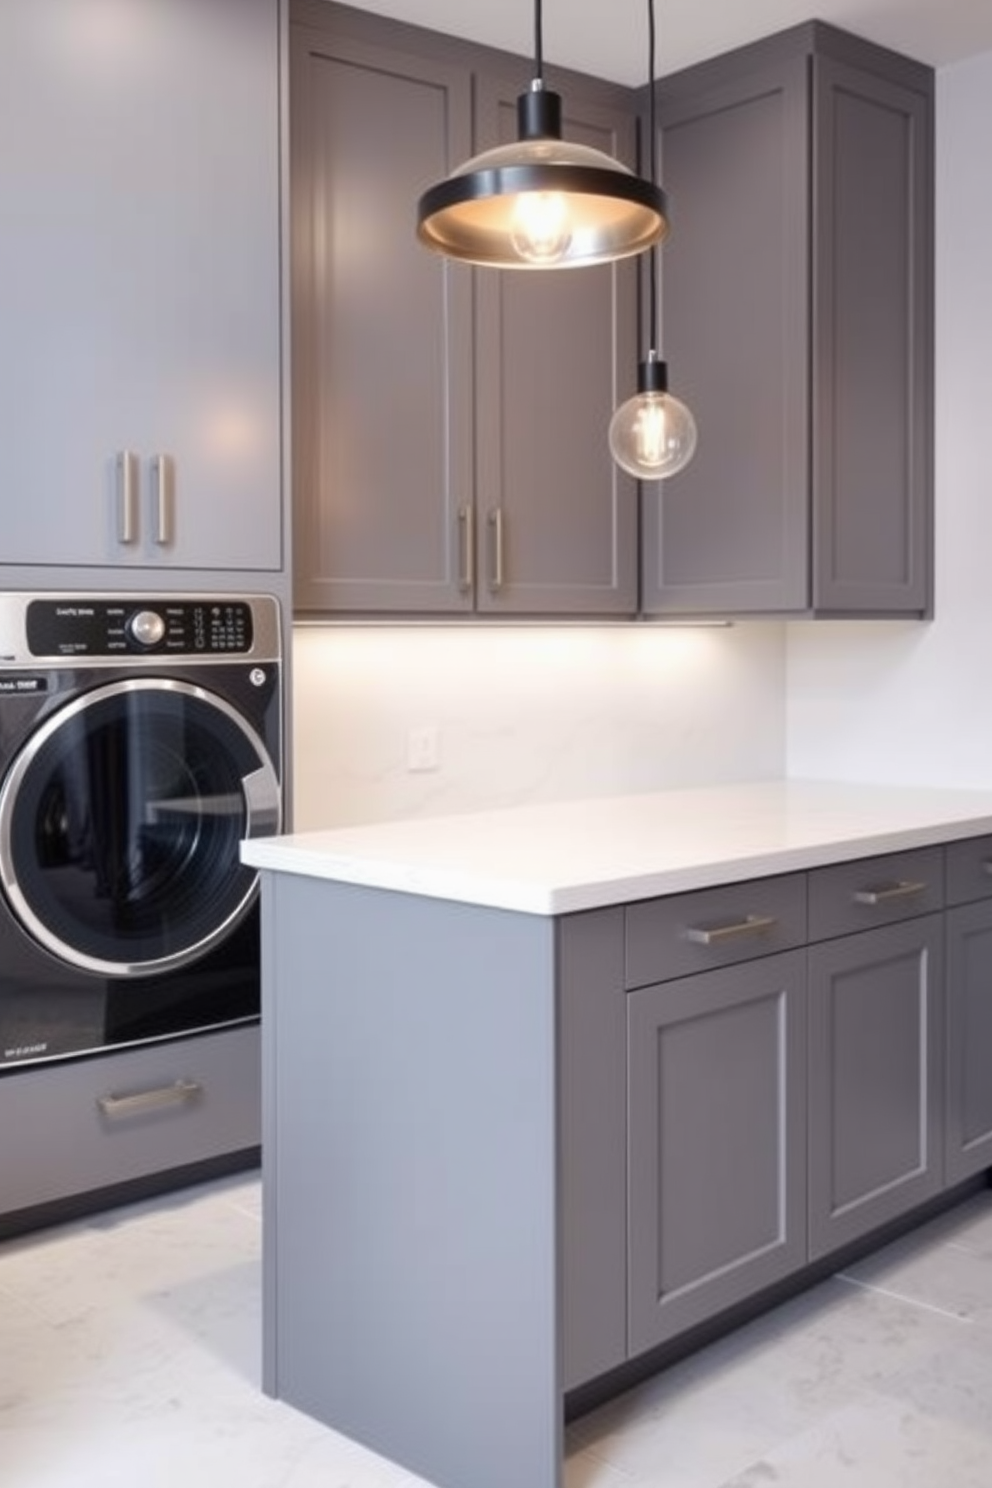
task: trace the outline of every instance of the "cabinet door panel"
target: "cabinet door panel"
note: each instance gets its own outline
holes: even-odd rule
[[[945,1176],[949,1185],[992,1166],[992,903],[981,902],[949,911],[947,918],[947,1079]]]
[[[477,483],[480,548],[477,606],[480,611],[633,615],[637,608],[637,500],[635,483],[613,463],[608,446],[609,419],[636,376],[636,268],[630,261],[556,273],[479,271],[476,283],[478,312]],[[633,163],[634,115],[586,101],[573,86],[562,86],[564,137]],[[482,145],[516,138],[515,86],[479,79],[479,131]],[[493,532],[496,512],[502,525],[499,572]]]
[[[814,1259],[896,1217],[940,1191],[943,1182],[942,1129],[943,1069],[943,918],[938,914],[811,946],[809,953],[810,1034],[810,1255]]]
[[[628,997],[629,1143],[629,1346],[632,1355],[653,1346],[799,1268],[805,1260],[805,956],[793,951],[638,991]]]
[[[672,232],[661,253],[662,337],[672,391],[685,400],[697,420],[700,441],[691,465],[670,480],[645,486],[643,608],[652,613],[758,612],[803,609],[807,603],[808,379],[807,267],[808,244],[805,58],[798,58],[767,72],[717,86],[698,97],[661,103],[661,177],[672,203]]]
[[[826,57],[814,62],[815,179],[813,200],[817,271],[814,281],[814,401],[813,496],[815,512],[813,579],[816,609],[846,611],[924,610],[928,601],[930,500],[932,205],[928,188],[931,171],[928,103],[923,95]]]
[[[0,562],[15,564],[130,564],[275,569],[281,566],[279,91],[278,6],[273,0],[33,0],[3,5],[0,20],[0,306],[6,352],[0,364],[0,485],[6,494]],[[125,448],[137,454],[140,489],[134,538],[121,542],[114,455]],[[159,534],[151,461],[166,454],[174,485],[166,533]]]
[[[389,49],[336,33],[333,7],[328,6],[326,28],[294,27],[291,46],[293,254],[295,598],[299,611],[454,611],[472,608],[470,540],[473,516],[471,270],[440,261],[415,240],[415,206],[420,193],[470,154],[470,75],[463,67]]]

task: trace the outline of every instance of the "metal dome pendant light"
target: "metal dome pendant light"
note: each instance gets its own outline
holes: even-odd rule
[[[686,405],[668,392],[667,363],[658,355],[657,252],[653,246],[649,254],[649,310],[650,348],[647,358],[639,363],[636,395],[625,402],[614,412],[609,429],[609,443],[613,460],[640,481],[662,480],[675,475],[689,463],[696,449],[697,429],[693,415]],[[649,36],[649,113],[651,178],[655,181],[657,150],[655,111],[655,41],[654,0],[648,0]]]
[[[426,190],[418,202],[417,236],[428,248],[450,258],[496,268],[547,269],[591,265],[639,254],[664,238],[668,230],[666,197],[654,179],[648,182],[602,151],[561,139],[561,96],[543,86],[542,0],[535,0],[535,74],[530,89],[517,99],[518,140],[474,156],[442,182]]]

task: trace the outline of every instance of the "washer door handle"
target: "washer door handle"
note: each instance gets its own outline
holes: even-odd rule
[[[278,831],[281,818],[281,806],[278,782],[271,767],[264,765],[242,778],[246,809],[245,838],[253,838],[273,835]]]

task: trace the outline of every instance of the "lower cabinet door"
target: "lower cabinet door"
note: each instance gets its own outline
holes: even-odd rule
[[[791,951],[635,991],[628,998],[629,1142],[629,1352],[633,1357],[802,1267],[806,1257],[805,952]]]
[[[992,1165],[992,901],[985,900],[950,910],[946,917],[947,947],[947,1083],[945,1149],[945,1180],[950,1186]]]
[[[939,1192],[943,1184],[943,916],[935,914],[813,945],[809,951],[809,1069],[810,1259],[815,1259],[897,1217]]]
[[[8,1214],[258,1146],[260,1142],[260,1062],[258,1025],[248,1025],[208,1034],[163,1042],[66,1063],[26,1068],[0,1076],[0,1214]]]

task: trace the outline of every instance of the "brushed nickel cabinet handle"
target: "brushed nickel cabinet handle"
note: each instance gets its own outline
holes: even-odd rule
[[[692,942],[703,945],[714,945],[741,936],[767,931],[778,923],[775,917],[756,915],[747,915],[744,919],[714,926],[688,926],[685,932],[687,938]]]
[[[121,544],[130,544],[136,541],[137,533],[139,461],[136,454],[128,449],[118,452],[116,459],[117,500],[118,510],[118,539]]]
[[[464,505],[458,509],[459,543],[459,571],[458,588],[463,593],[470,593],[474,586],[474,522],[473,507]]]
[[[855,902],[870,906],[874,906],[902,898],[912,897],[924,892],[928,886],[924,881],[893,881],[892,883],[867,886],[854,892],[853,898]]]
[[[491,535],[491,575],[489,584],[490,592],[497,593],[504,585],[504,530],[502,509],[496,506],[488,514],[488,523]]]
[[[153,482],[155,497],[154,541],[159,546],[168,545],[172,540],[173,529],[174,483],[173,461],[167,454],[157,454],[152,461]]]
[[[202,1093],[202,1084],[191,1080],[181,1079],[170,1085],[125,1095],[106,1094],[97,1098],[97,1104],[101,1112],[109,1118],[120,1118],[177,1105],[189,1104]]]

